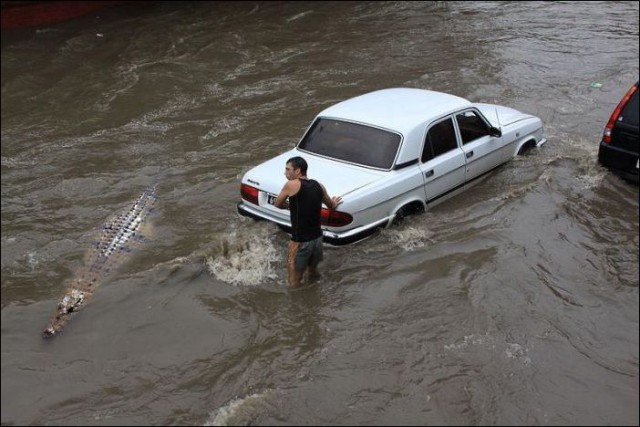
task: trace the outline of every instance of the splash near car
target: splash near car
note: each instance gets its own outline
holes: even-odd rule
[[[409,88],[390,88],[376,91],[345,100],[322,111],[315,117],[296,147],[258,165],[244,174],[240,187],[241,199],[236,208],[241,215],[270,221],[290,231],[289,213],[270,204],[285,182],[284,169],[287,159],[296,156],[302,156],[309,165],[308,176],[324,184],[329,194],[341,196],[343,201],[337,211],[323,210],[323,238],[326,243],[340,245],[356,242],[373,234],[376,230],[388,226],[410,213],[424,210],[458,193],[526,149],[544,144],[542,121],[537,117],[503,106],[471,102],[458,96],[429,90]]]
[[[59,334],[74,314],[90,300],[101,281],[117,267],[123,263],[133,248],[142,242],[142,231],[148,216],[156,201],[156,187],[152,186],[145,190],[130,207],[109,221],[103,226],[101,236],[95,247],[87,252],[85,265],[77,274],[75,278],[65,292],[59,303],[57,308],[48,325],[43,332],[43,337],[47,338]]]
[[[625,94],[612,113],[605,127],[599,147],[598,160],[600,164],[628,181],[639,183],[639,159],[639,106],[638,83],[637,81]]]

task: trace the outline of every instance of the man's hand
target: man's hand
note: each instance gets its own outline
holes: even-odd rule
[[[335,209],[341,202],[342,204],[342,198],[339,196],[333,196],[331,199],[332,204],[331,209]]]

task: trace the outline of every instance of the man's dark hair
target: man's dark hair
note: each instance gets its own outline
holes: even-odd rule
[[[298,156],[290,158],[286,163],[290,163],[294,169],[299,169],[304,177],[305,176],[306,176],[308,165],[304,158],[303,158],[299,156]]]

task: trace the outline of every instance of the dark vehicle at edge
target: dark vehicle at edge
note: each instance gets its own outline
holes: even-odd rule
[[[599,163],[626,180],[637,183],[639,178],[639,107],[638,82],[636,82],[627,92],[612,113],[606,126],[599,146],[598,159]]]

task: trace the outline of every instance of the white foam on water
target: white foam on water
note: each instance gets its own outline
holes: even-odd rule
[[[267,411],[270,407],[265,399],[268,393],[262,393],[260,394],[255,394],[242,398],[237,398],[231,401],[226,405],[212,412],[209,418],[204,424],[204,426],[222,426],[239,425],[243,426],[250,425],[256,416]]]
[[[36,267],[38,266],[39,262],[37,255],[35,252],[29,251],[26,256],[27,262],[27,264],[31,267],[32,271]]]
[[[466,348],[470,346],[476,346],[485,345],[489,342],[489,337],[487,334],[483,335],[471,334],[464,337],[463,341],[458,343],[452,344],[448,344],[444,345],[444,349],[451,351],[461,350]]]
[[[412,251],[418,248],[424,247],[429,243],[434,243],[433,237],[433,232],[425,228],[417,228],[409,226],[407,227],[392,227],[384,230],[384,234],[395,244],[407,251]]]
[[[302,12],[291,17],[287,19],[287,22],[291,22],[297,20],[310,14],[314,11],[310,10],[308,11]]]
[[[519,344],[515,343],[508,343],[505,352],[508,358],[521,360],[525,365],[531,365],[531,359],[527,355],[528,349]]]
[[[598,187],[602,184],[602,180],[607,176],[607,172],[601,168],[592,167],[588,172],[583,175],[577,176],[578,181],[582,182],[582,190],[590,190]]]
[[[278,252],[267,236],[253,235],[246,237],[235,231],[222,236],[214,250],[215,255],[206,258],[206,264],[209,271],[220,280],[231,284],[252,286],[260,283],[267,279],[277,278],[274,265],[279,259]]]
[[[447,351],[464,353],[469,347],[483,347],[489,349],[492,351],[499,350],[503,345],[503,343],[498,339],[487,334],[482,335],[474,334],[464,336],[463,340],[459,342],[451,344],[445,344],[443,348]],[[520,362],[525,366],[529,366],[532,364],[532,360],[527,356],[529,349],[520,344],[516,343],[505,342],[504,345],[504,353],[508,359],[513,359]]]
[[[588,190],[599,187],[607,174],[607,170],[598,163],[599,142],[602,134],[595,135],[591,138],[585,137],[578,137],[574,134],[545,128],[545,132],[550,140],[555,139],[562,142],[561,144],[554,144],[552,152],[543,162],[542,166],[546,172],[538,179],[549,182],[551,177],[549,173],[546,173],[548,166],[559,160],[569,160],[574,161],[577,165],[577,173],[574,177],[579,181],[581,189]]]
[[[530,182],[505,188],[502,194],[494,197],[490,200],[496,201],[511,200],[509,199],[519,198],[523,196],[537,185],[537,182]]]
[[[213,140],[221,135],[233,132],[236,132],[244,128],[244,121],[237,117],[227,118],[223,117],[216,121],[214,127],[207,132],[207,134],[199,138],[203,141]]]

